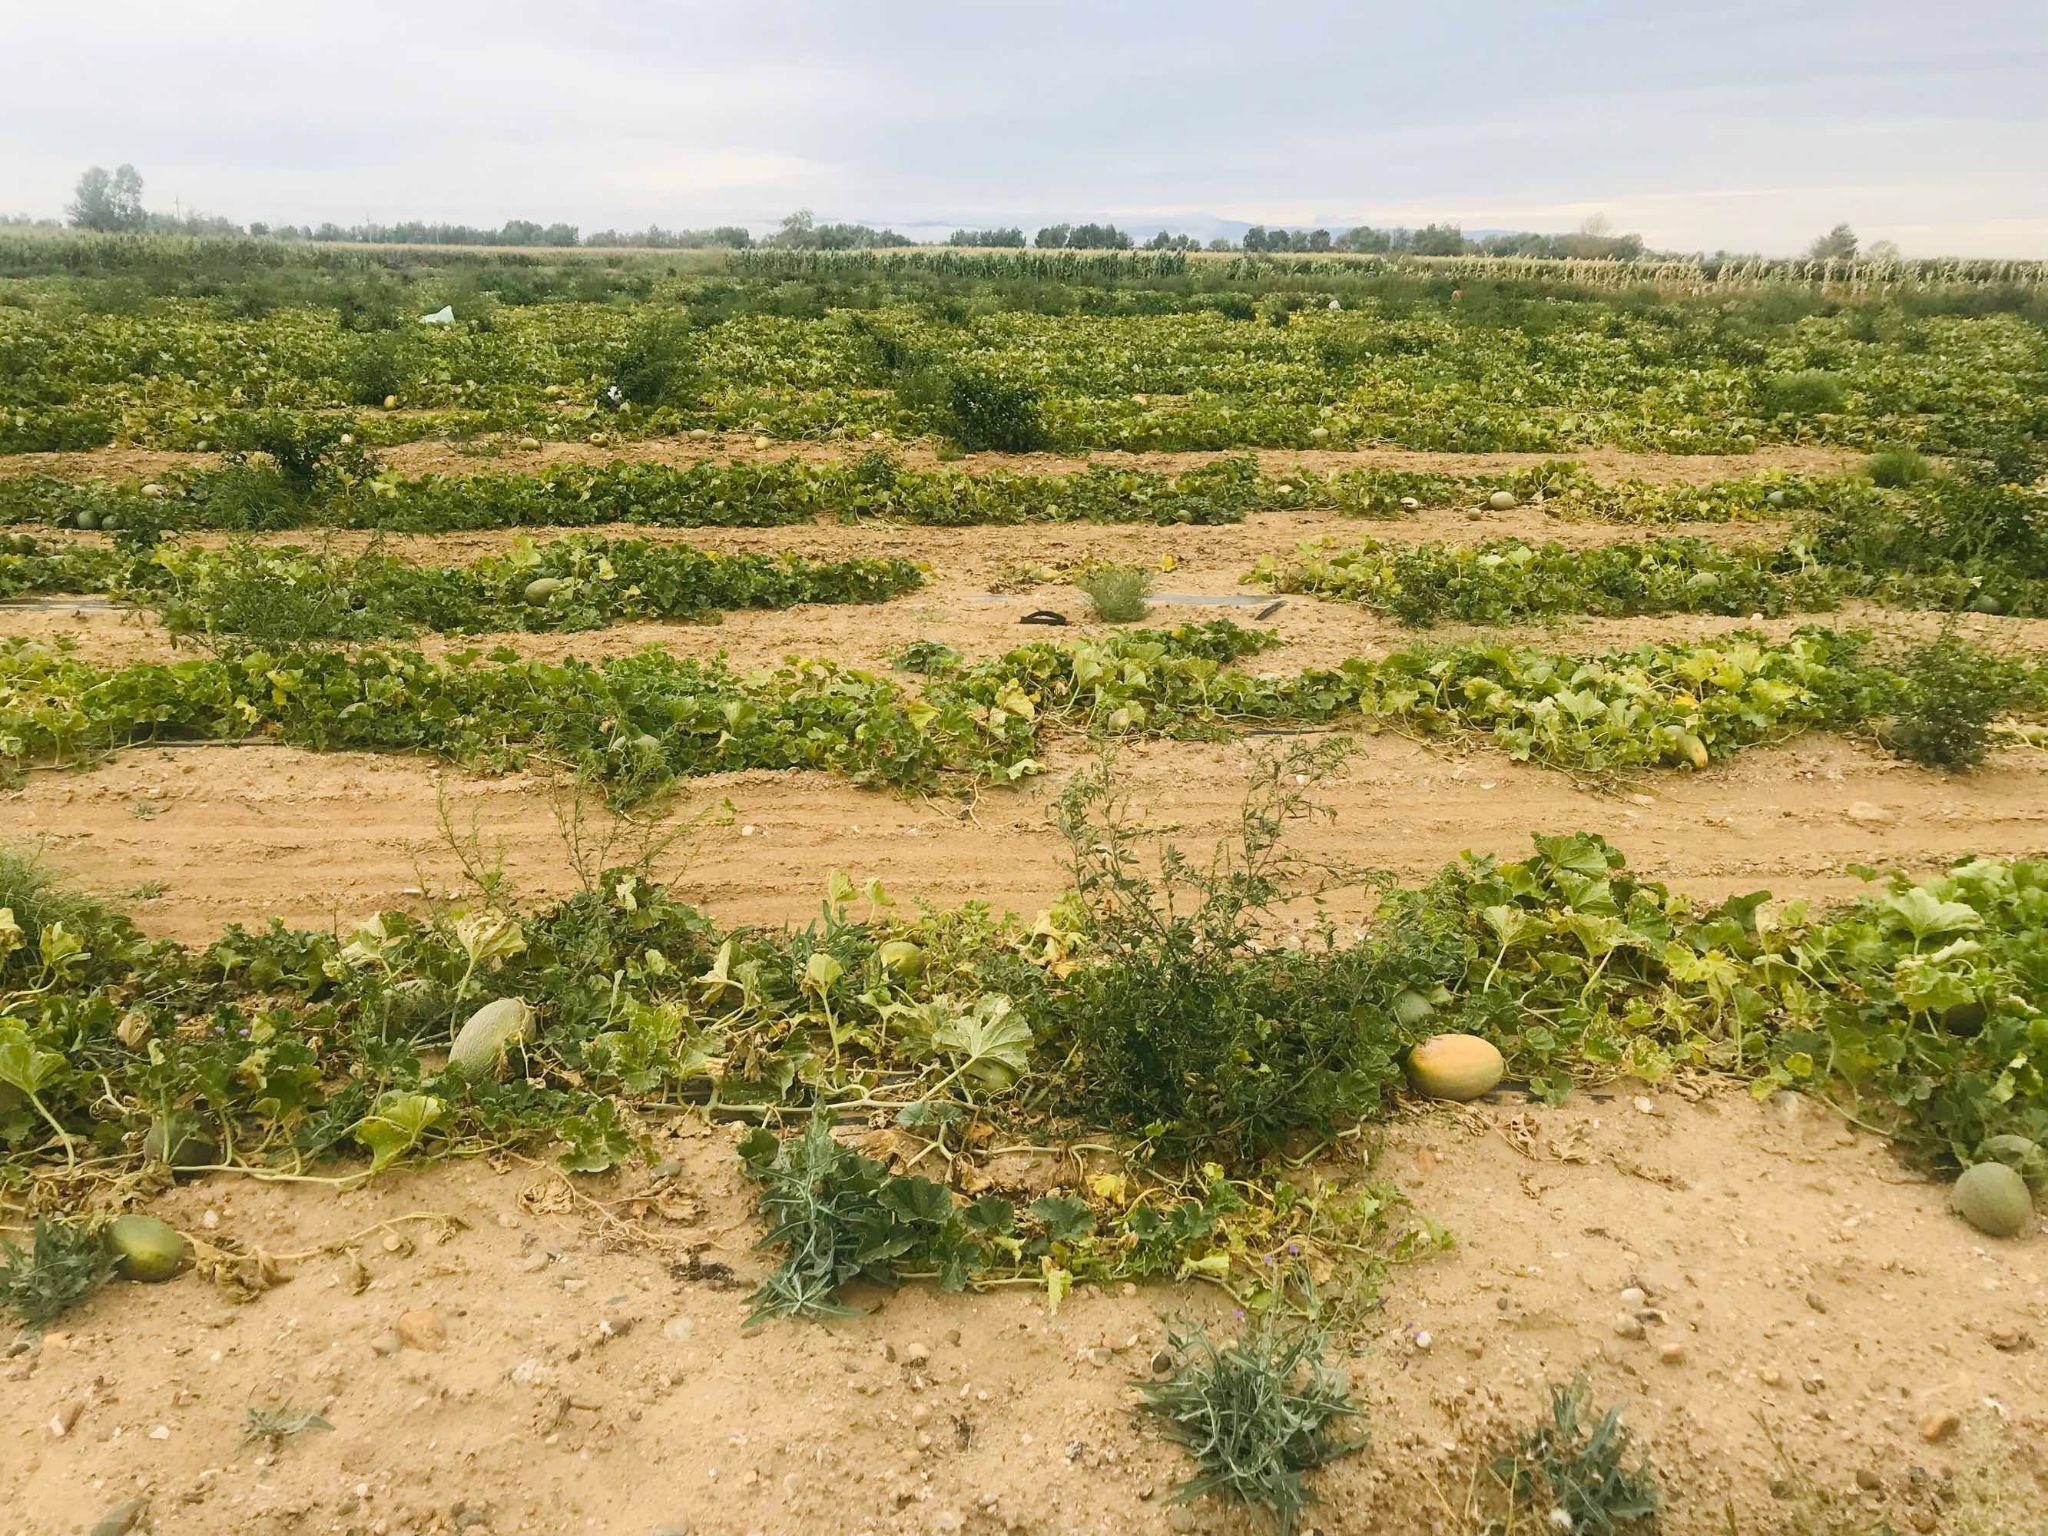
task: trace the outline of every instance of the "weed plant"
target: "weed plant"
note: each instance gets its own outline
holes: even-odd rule
[[[1152,572],[1142,567],[1132,565],[1104,564],[1090,567],[1075,575],[1073,584],[1086,595],[1099,619],[1110,624],[1134,623],[1144,619],[1149,611],[1149,598],[1153,582]]]
[[[1311,1498],[1303,1475],[1364,1446],[1364,1437],[1342,1437],[1337,1426],[1363,1413],[1344,1376],[1328,1362],[1326,1337],[1315,1325],[1288,1325],[1269,1309],[1232,1341],[1219,1345],[1205,1328],[1173,1336],[1169,1347],[1183,1358],[1168,1378],[1139,1384],[1144,1405],[1197,1463],[1198,1473],[1182,1485],[1176,1497],[1184,1501],[1215,1493],[1239,1500],[1269,1514],[1281,1536],[1289,1536]]]
[[[114,1265],[95,1225],[56,1218],[40,1218],[35,1224],[31,1246],[26,1251],[10,1239],[0,1239],[0,1302],[27,1328],[41,1329],[91,1297],[111,1277]]]

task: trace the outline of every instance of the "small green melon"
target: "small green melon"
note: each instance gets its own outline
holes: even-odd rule
[[[1979,1230],[1994,1237],[2013,1237],[2025,1229],[2032,1210],[2031,1196],[2024,1179],[2014,1169],[1998,1162],[1983,1162],[1969,1167],[1957,1180],[1952,1193],[1952,1203],[1957,1213]]]
[[[130,1214],[116,1218],[106,1229],[104,1240],[115,1261],[117,1272],[126,1278],[144,1283],[155,1283],[172,1279],[183,1266],[187,1256],[187,1243],[181,1234],[168,1223],[156,1217]]]
[[[1989,592],[1980,591],[1972,597],[1967,605],[1967,610],[1973,613],[1994,616],[2004,615],[2005,606],[1997,596]]]
[[[201,1167],[215,1163],[220,1155],[217,1143],[206,1135],[197,1118],[187,1111],[174,1111],[153,1121],[145,1135],[142,1147],[145,1157],[174,1169]]]
[[[570,584],[566,578],[543,577],[529,582],[523,590],[523,599],[526,604],[537,607],[546,606],[557,592]]]
[[[1967,999],[1944,1010],[1939,1018],[1942,1029],[1948,1033],[1963,1036],[1974,1035],[1981,1030],[1989,1014],[1989,1007],[1983,999]]]
[[[1774,508],[1784,507],[1786,500],[1785,493],[1781,490],[1773,490],[1767,494],[1766,501],[1768,505]]]
[[[1515,492],[1504,489],[1493,492],[1488,499],[1488,507],[1496,512],[1511,510],[1519,505],[1519,499]]]
[[[86,509],[78,512],[74,519],[75,525],[78,529],[86,531],[93,531],[98,529],[100,521],[98,514],[94,510]]]
[[[885,970],[905,979],[914,979],[923,973],[925,962],[924,952],[916,943],[905,940],[891,940],[878,947],[877,956]]]
[[[1413,990],[1405,990],[1392,999],[1391,1011],[1396,1021],[1405,1029],[1415,1029],[1434,1013],[1435,1007],[1429,998]]]
[[[1475,1035],[1454,1033],[1435,1036],[1413,1047],[1407,1060],[1407,1074],[1414,1090],[1427,1097],[1459,1101],[1475,1099],[1495,1088],[1504,1074],[1504,1061],[1497,1047]]]
[[[462,1076],[498,1076],[503,1072],[507,1053],[512,1045],[524,1039],[532,1023],[532,1010],[522,999],[503,998],[484,1005],[467,1020],[455,1037],[449,1053],[448,1070]]]

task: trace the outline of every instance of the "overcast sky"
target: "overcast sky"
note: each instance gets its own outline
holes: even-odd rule
[[[1207,217],[1299,225],[1460,223],[1467,228],[1569,229],[1594,212],[1664,248],[1791,251],[1841,219],[1912,254],[2048,255],[2048,0],[1760,0],[1756,3],[1304,0],[1031,0],[1024,4],[912,0],[344,0],[0,0],[0,211],[57,215],[86,164],[132,161],[145,176],[147,203],[274,221],[439,219],[493,225],[513,216],[599,227],[766,225],[800,204],[824,218],[925,225],[1108,218],[1144,233]]]

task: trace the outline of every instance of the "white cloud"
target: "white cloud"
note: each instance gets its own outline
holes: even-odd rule
[[[801,201],[828,218],[1009,223],[1106,216],[1143,224],[1212,215],[1286,224],[1459,222],[1469,227],[1567,228],[1594,210],[1664,246],[1790,250],[1839,218],[1911,250],[2046,256],[2048,16],[2037,0],[1952,0],[1935,26],[1918,0],[1832,0],[1534,8],[1504,0],[1417,7],[1407,0],[1298,0],[1282,12],[1208,0],[1035,0],[1030,7],[899,0],[865,6],[812,0],[583,0],[207,0],[29,4],[0,8],[0,56],[11,63],[0,133],[0,210],[56,212],[85,164],[134,161],[153,201],[272,220],[530,217],[592,225],[766,223]]]

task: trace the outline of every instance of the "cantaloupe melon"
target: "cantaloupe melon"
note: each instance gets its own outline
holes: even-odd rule
[[[157,1217],[131,1214],[116,1218],[105,1231],[104,1240],[115,1261],[117,1272],[127,1279],[148,1283],[160,1282],[173,1278],[183,1266],[187,1253],[187,1242],[176,1229]]]
[[[1458,1101],[1473,1100],[1494,1088],[1502,1078],[1505,1063],[1497,1047],[1482,1038],[1467,1034],[1442,1034],[1421,1042],[1410,1051],[1407,1063],[1407,1075],[1415,1091],[1427,1097]]]
[[[145,1157],[174,1169],[202,1167],[213,1163],[219,1158],[218,1144],[205,1133],[196,1117],[185,1111],[174,1111],[153,1121],[144,1137],[143,1152]]]
[[[468,1019],[457,1034],[449,1052],[448,1068],[451,1072],[466,1076],[497,1076],[503,1072],[507,1054],[512,1046],[525,1038],[532,1021],[532,1010],[522,999],[503,998],[484,1005]]]
[[[1488,505],[1491,510],[1498,511],[1512,510],[1519,505],[1519,497],[1512,491],[1503,489],[1493,492],[1488,499]]]
[[[546,605],[556,593],[569,584],[566,578],[543,577],[529,582],[524,589],[523,598],[528,605],[537,607]]]
[[[881,945],[877,952],[878,959],[886,970],[905,979],[914,979],[923,972],[925,960],[923,949],[913,942],[905,940],[892,940]]]
[[[1952,1203],[1957,1213],[1980,1231],[1996,1237],[2013,1237],[2025,1229],[2032,1212],[2031,1195],[2020,1173],[2000,1162],[1985,1162],[1969,1167],[1957,1180],[1952,1193]]]

